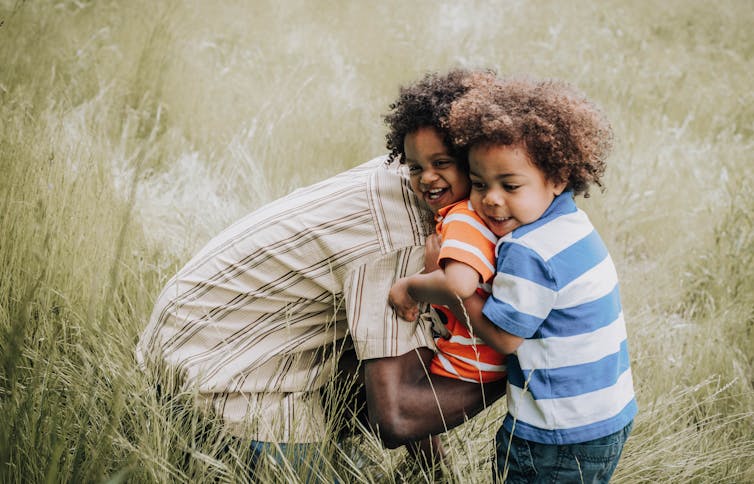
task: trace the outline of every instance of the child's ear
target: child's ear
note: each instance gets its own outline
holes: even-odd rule
[[[553,192],[555,196],[558,196],[563,193],[567,186],[567,181],[557,183],[553,183]]]

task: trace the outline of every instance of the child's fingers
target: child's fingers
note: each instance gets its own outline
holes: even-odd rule
[[[419,316],[419,312],[418,307],[414,306],[410,312],[409,316],[411,321],[415,321],[417,320]]]
[[[415,306],[411,307],[402,307],[398,308],[398,315],[403,319],[407,321],[411,322],[415,321],[418,317],[418,307]]]

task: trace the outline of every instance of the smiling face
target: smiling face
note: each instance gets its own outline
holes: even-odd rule
[[[468,177],[463,168],[461,162],[451,155],[438,131],[430,127],[424,127],[405,136],[404,143],[404,148],[406,163],[409,169],[411,186],[415,194],[429,206],[433,213],[437,213],[439,209],[468,197],[470,185]]]
[[[471,188],[470,200],[474,209],[484,221],[494,234],[500,237],[523,225],[529,224],[539,219],[557,196],[562,193],[566,186],[565,182],[557,184],[547,179],[544,174],[531,160],[526,149],[521,145],[482,145],[473,147],[469,153]]]

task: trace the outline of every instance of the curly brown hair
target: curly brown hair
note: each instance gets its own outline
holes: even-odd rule
[[[461,159],[465,159],[453,144],[447,126],[447,119],[453,102],[473,88],[480,88],[495,81],[495,73],[489,70],[476,70],[455,68],[444,74],[434,72],[425,74],[423,78],[413,84],[401,87],[398,98],[389,106],[390,112],[383,117],[389,131],[386,135],[386,146],[389,151],[389,161],[398,160],[405,163],[404,142],[405,136],[424,127],[434,127],[443,137],[443,141],[451,154]]]
[[[448,119],[448,127],[451,133],[453,143],[465,151],[478,144],[524,145],[532,161],[545,174],[546,178],[556,183],[567,182],[567,188],[578,194],[589,197],[588,188],[592,183],[602,188],[601,178],[605,170],[605,161],[612,148],[613,132],[610,123],[599,108],[574,87],[562,81],[550,80],[534,80],[526,78],[510,78],[470,90],[453,104]]]

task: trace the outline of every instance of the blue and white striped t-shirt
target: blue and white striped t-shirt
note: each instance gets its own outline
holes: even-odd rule
[[[556,198],[540,219],[517,229],[499,240],[497,248],[497,273],[494,278],[492,292],[482,311],[493,323],[509,333],[526,339],[508,360],[508,412],[503,425],[519,438],[547,444],[566,444],[584,442],[614,433],[629,423],[637,411],[630,368],[625,325],[621,305],[616,271],[608,251],[585,213],[576,207],[572,192],[567,191]]]

